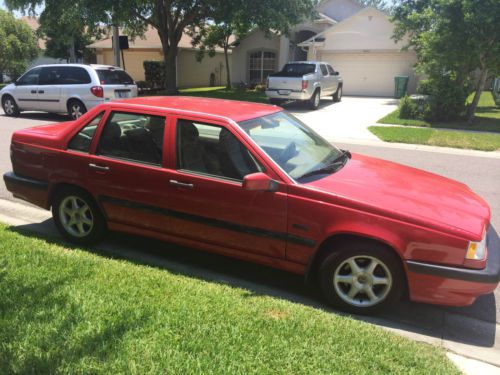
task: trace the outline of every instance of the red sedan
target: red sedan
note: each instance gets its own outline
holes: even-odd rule
[[[15,196],[52,211],[55,223],[64,238],[86,245],[100,239],[107,229],[153,237],[286,270],[316,281],[327,301],[347,311],[358,313],[372,313],[398,300],[404,292],[414,301],[460,306],[471,304],[479,295],[493,292],[500,280],[500,248],[497,235],[490,226],[490,210],[487,203],[463,184],[423,171],[337,149],[280,107],[243,102],[184,97],[149,97],[109,103],[98,106],[76,121],[19,130],[12,136],[11,151],[13,171],[4,175],[6,186]]]

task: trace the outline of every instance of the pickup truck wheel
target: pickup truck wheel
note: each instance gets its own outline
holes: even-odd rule
[[[4,111],[6,115],[11,117],[15,117],[19,116],[20,112],[18,107],[15,101],[12,96],[8,95],[5,95],[2,100],[2,106]]]
[[[57,228],[63,237],[69,241],[79,244],[88,245],[96,242],[106,233],[106,225],[105,220],[99,208],[92,197],[88,193],[75,188],[67,188],[58,192],[52,204],[52,215]]]
[[[336,92],[334,93],[333,97],[333,101],[336,102],[340,102],[342,97],[342,87],[343,86],[339,85]]]
[[[73,99],[68,102],[67,108],[68,110],[68,115],[70,116],[72,120],[76,120],[80,117],[85,113],[87,112],[87,110],[85,106],[81,101],[76,99]]]
[[[382,246],[368,241],[357,241],[342,245],[340,251],[330,254],[323,262],[320,267],[320,279],[323,295],[329,303],[349,313],[362,314],[373,314],[386,309],[400,299],[405,283],[401,265],[395,254]]]
[[[309,100],[309,105],[310,109],[315,110],[319,108],[320,102],[320,91],[318,90],[317,89]]]

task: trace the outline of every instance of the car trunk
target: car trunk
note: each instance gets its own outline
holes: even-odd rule
[[[104,99],[115,99],[135,97],[137,96],[137,88],[133,80],[125,71],[111,68],[106,69],[96,69],[100,82],[100,83],[103,88],[103,95]]]

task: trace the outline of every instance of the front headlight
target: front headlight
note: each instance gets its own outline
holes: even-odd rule
[[[482,260],[485,258],[486,254],[486,231],[483,235],[483,239],[479,242],[475,242],[471,241],[469,244],[467,252],[465,257],[466,259],[475,260]]]

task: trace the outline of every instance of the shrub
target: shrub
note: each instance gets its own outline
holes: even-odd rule
[[[450,121],[464,116],[466,109],[466,101],[470,90],[468,85],[457,81],[452,74],[443,74],[426,79],[420,83],[419,92],[430,96],[429,102],[425,109],[424,114],[426,120],[433,121]]]
[[[161,61],[144,61],[143,65],[145,73],[145,79],[151,89],[162,89],[166,87],[165,67],[165,62]]]
[[[257,84],[256,86],[255,84],[254,90],[260,92],[264,92],[266,89],[266,84]]]
[[[416,103],[408,96],[406,95],[400,100],[399,109],[399,117],[403,119],[413,119],[418,117],[418,107]]]

